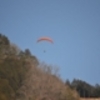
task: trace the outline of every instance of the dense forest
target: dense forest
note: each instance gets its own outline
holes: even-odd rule
[[[69,80],[66,80],[66,85],[67,85],[71,88],[76,90],[80,96],[80,97],[91,98],[96,98],[100,97],[100,85],[98,84],[97,84],[94,86],[93,86],[86,82],[78,79],[74,79],[71,83]]]
[[[5,35],[1,34],[0,35],[0,100],[79,100],[79,96],[76,90],[74,89],[72,89],[61,80],[58,75],[57,72],[58,69],[55,67],[44,63],[40,63],[38,59],[33,55],[31,53],[29,49],[22,50],[15,44],[10,42],[10,41]]]

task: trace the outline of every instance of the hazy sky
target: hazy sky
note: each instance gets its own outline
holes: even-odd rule
[[[5,34],[11,41],[12,42],[16,44],[23,50],[27,48],[29,48],[32,54],[36,56],[39,60],[40,61],[54,66],[58,66],[60,69],[59,73],[60,73],[62,79],[64,80],[68,79],[72,82],[73,78],[80,79],[92,84],[100,83],[100,30],[100,0],[0,0],[0,33]],[[54,44],[47,42],[36,43],[37,39],[42,36],[47,36],[52,38],[54,42]],[[46,53],[43,52],[43,50],[46,50]]]

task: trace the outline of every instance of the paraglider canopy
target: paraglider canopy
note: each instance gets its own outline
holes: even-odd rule
[[[46,41],[52,43],[53,43],[53,40],[51,38],[47,37],[40,37],[37,41],[37,42]]]
[[[44,37],[46,36],[42,37],[41,37],[37,39],[37,43],[40,42],[45,41],[53,44],[53,40],[49,37]],[[45,53],[46,51],[47,50],[42,51]]]

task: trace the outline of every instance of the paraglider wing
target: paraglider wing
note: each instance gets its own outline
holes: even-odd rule
[[[53,43],[53,40],[51,38],[47,37],[42,37],[38,39],[37,42],[46,41]]]

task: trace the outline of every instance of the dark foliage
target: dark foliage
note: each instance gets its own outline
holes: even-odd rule
[[[67,85],[71,86],[69,87],[76,90],[80,96],[80,97],[84,97],[91,98],[89,97],[93,98],[94,97],[95,98],[100,97],[100,85],[96,84],[97,85],[93,86],[86,82],[81,80],[75,79],[71,82],[70,83],[68,79],[66,82],[66,86]]]

